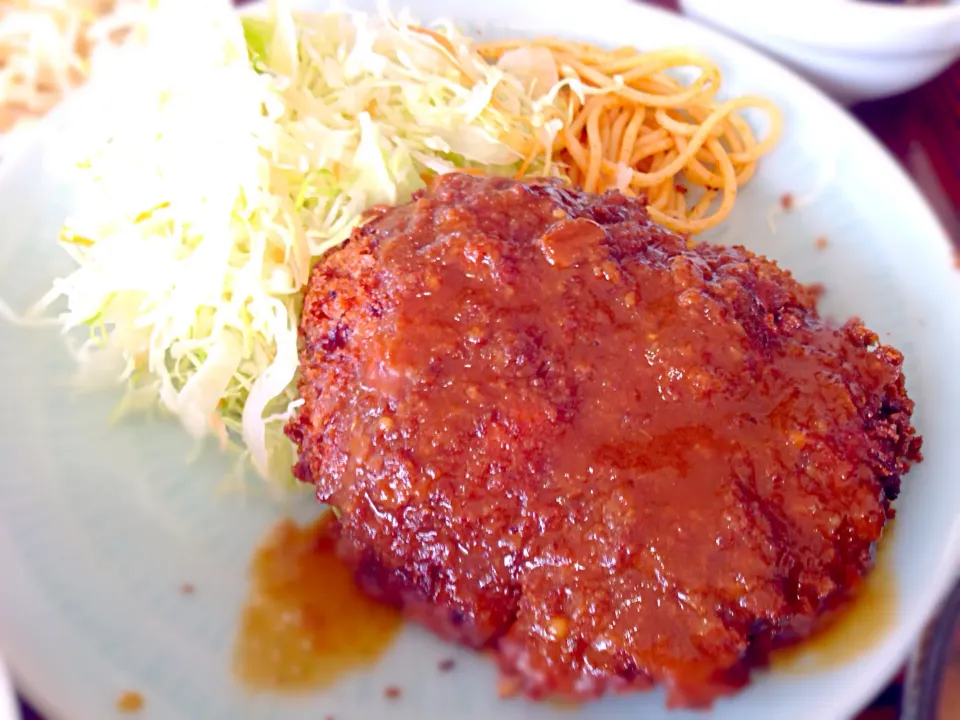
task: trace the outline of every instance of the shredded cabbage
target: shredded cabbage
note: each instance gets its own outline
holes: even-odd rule
[[[261,476],[282,487],[292,487],[293,448],[282,427],[296,405],[297,331],[303,293],[314,260],[344,241],[372,204],[404,202],[429,176],[465,167],[514,176],[525,161],[527,174],[557,174],[543,151],[530,167],[532,151],[551,146],[560,126],[549,111],[553,98],[532,90],[556,83],[556,71],[534,57],[526,73],[490,65],[470,49],[470,40],[447,23],[431,30],[415,25],[409,17],[358,13],[292,14],[278,0],[260,15],[236,16],[226,3],[160,1],[152,12],[142,53],[127,60],[136,83],[131,101],[143,105],[142,122],[126,124],[84,164],[85,179],[75,213],[66,222],[60,240],[79,265],[70,276],[56,281],[39,310],[65,297],[69,309],[60,317],[66,329],[89,325],[92,335],[77,354],[84,366],[119,367],[127,392],[119,414],[159,405],[176,416],[194,437],[216,436],[224,447],[237,446]]]
[[[103,64],[111,62],[116,55],[118,47],[124,44],[143,16],[146,6],[143,0],[8,0],[0,4],[0,135],[37,120],[61,100],[65,94],[80,85]]]

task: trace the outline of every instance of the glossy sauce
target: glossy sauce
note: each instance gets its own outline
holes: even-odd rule
[[[495,651],[506,687],[535,698],[583,698],[665,684],[673,705],[700,706],[745,681],[747,649],[814,623],[821,607],[846,594],[845,582],[869,565],[902,473],[920,456],[903,385],[902,356],[856,322],[837,329],[817,316],[814,294],[770,262],[737,248],[694,245],[651,224],[641,204],[619,195],[590,196],[560,185],[445,174],[410,204],[379,212],[340,249],[316,264],[302,314],[301,412],[286,430],[300,449],[297,476],[316,485],[319,498],[341,508],[344,554],[373,591],[447,639]]]
[[[850,604],[837,611],[835,616],[819,631],[805,641],[776,651],[771,656],[772,670],[790,673],[804,673],[832,669],[850,663],[877,646],[895,626],[898,612],[898,598],[896,577],[892,554],[892,525],[886,528],[883,539],[879,544],[875,568],[866,576],[862,586]]]
[[[372,664],[390,647],[400,627],[400,616],[394,609],[374,602],[363,595],[355,585],[353,574],[340,562],[335,553],[336,518],[328,511],[310,525],[302,528],[289,520],[282,521],[272,529],[255,553],[251,567],[251,585],[241,621],[234,657],[234,671],[243,684],[252,690],[291,691],[312,689],[330,684],[349,671]]]

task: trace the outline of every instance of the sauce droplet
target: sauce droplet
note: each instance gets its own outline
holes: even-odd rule
[[[129,714],[136,713],[142,710],[144,706],[144,698],[139,692],[131,691],[125,691],[116,699],[116,709],[121,713]]]
[[[775,672],[802,673],[832,669],[853,661],[879,644],[895,624],[898,610],[897,584],[892,554],[892,536],[893,524],[887,526],[878,547],[875,566],[866,576],[858,592],[849,604],[843,607],[818,631],[802,642],[774,651],[771,655],[771,667]]]
[[[400,628],[401,618],[396,610],[370,600],[356,587],[352,573],[340,561],[335,552],[337,524],[334,514],[328,511],[310,526],[300,527],[290,520],[283,521],[273,528],[256,551],[251,566],[251,585],[241,620],[234,656],[234,673],[249,689],[261,691],[297,691],[327,686],[347,672],[373,664],[391,644]]]

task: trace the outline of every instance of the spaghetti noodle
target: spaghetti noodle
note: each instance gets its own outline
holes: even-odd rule
[[[721,84],[720,70],[705,56],[692,50],[678,49],[640,53],[630,47],[607,51],[592,45],[549,38],[478,43],[474,49],[489,62],[500,62],[510,51],[539,48],[550,51],[561,79],[556,95],[557,117],[564,123],[551,148],[539,147],[537,153],[548,153],[563,166],[570,181],[593,193],[615,188],[629,195],[645,194],[651,218],[675,231],[695,234],[719,225],[732,211],[739,188],[754,175],[757,160],[771,149],[779,138],[782,122],[778,108],[766,97],[748,96],[720,102],[715,99]],[[765,137],[760,141],[739,111],[752,107],[765,111],[771,120]],[[700,76],[687,86],[667,74],[668,69],[699,68]],[[530,155],[517,175],[524,176],[534,157]]]

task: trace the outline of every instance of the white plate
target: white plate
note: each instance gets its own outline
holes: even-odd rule
[[[1,659],[0,660],[0,720],[17,720],[18,716],[18,712],[13,689],[9,677]]]
[[[247,562],[257,539],[283,509],[260,499],[219,498],[213,490],[227,463],[212,451],[188,468],[182,462],[190,444],[175,425],[108,424],[113,395],[74,400],[56,383],[72,370],[62,339],[50,331],[0,325],[0,459],[0,644],[22,688],[51,720],[101,720],[113,716],[116,694],[131,688],[144,693],[147,720],[350,719],[497,718],[656,718],[664,716],[662,693],[618,698],[574,710],[496,699],[494,670],[487,661],[459,652],[457,670],[440,678],[434,664],[454,651],[413,627],[374,670],[351,676],[328,691],[297,698],[250,697],[230,679],[229,655],[243,595]],[[913,186],[886,153],[834,104],[782,68],[741,46],[682,20],[624,0],[554,0],[549,4],[503,0],[422,0],[412,3],[422,20],[444,15],[489,30],[499,27],[649,48],[683,43],[701,49],[720,62],[728,93],[763,92],[785,109],[786,137],[740,198],[734,217],[711,239],[741,242],[778,260],[803,280],[826,283],[825,310],[838,316],[857,314],[905,353],[910,394],[917,401],[916,424],[926,437],[926,461],[905,479],[894,549],[900,613],[871,651],[843,668],[806,675],[763,674],[746,692],[715,706],[719,718],[842,718],[864,705],[898,667],[922,625],[951,583],[960,553],[960,484],[955,480],[960,461],[960,375],[956,370],[960,349],[960,281],[946,237]],[[78,101],[54,115],[36,140],[15,149],[0,168],[0,288],[5,299],[22,309],[71,265],[54,238],[71,201],[71,179],[57,141],[96,116],[91,107]],[[773,212],[785,191],[804,201],[788,216]],[[384,700],[382,690],[389,683],[405,688],[401,702]],[[186,580],[197,584],[197,594],[185,599],[177,589]],[[827,250],[814,249],[818,236],[829,238]]]

